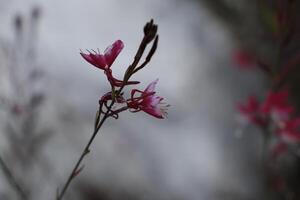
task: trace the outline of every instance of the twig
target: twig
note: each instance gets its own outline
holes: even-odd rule
[[[81,164],[84,158],[90,151],[90,147],[100,129],[104,122],[110,115],[109,112],[110,114],[111,109],[115,102],[113,99],[110,105],[105,113],[103,117],[97,126],[96,125],[92,135],[84,149],[79,158],[75,166],[69,176],[61,192],[58,192],[57,199],[58,200],[62,200],[63,197],[73,179],[79,174],[82,169],[82,168]],[[101,112],[101,110],[98,111]]]
[[[27,194],[26,193],[22,188],[18,182],[16,180],[9,168],[4,161],[0,155],[0,165],[3,172],[6,178],[17,194],[19,195],[20,199],[24,200],[28,200],[29,199]]]

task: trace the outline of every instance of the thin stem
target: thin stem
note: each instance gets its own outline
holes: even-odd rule
[[[83,168],[83,165],[81,168],[80,166],[84,158],[90,151],[90,147],[100,129],[107,118],[113,115],[111,112],[111,109],[115,102],[115,99],[113,99],[111,103],[108,107],[103,117],[100,121],[98,125],[95,125],[95,128],[93,133],[87,144],[84,149],[79,158],[77,162],[69,176],[61,192],[58,191],[57,196],[57,200],[62,200],[63,197],[73,179],[80,173]],[[117,110],[117,114],[118,113],[127,109],[129,108],[126,106]],[[120,94],[125,85],[124,82],[123,84],[119,90],[118,89],[118,94]],[[101,107],[100,105],[98,112],[101,113]]]
[[[148,63],[155,52],[155,51],[157,47],[158,40],[157,31],[157,25],[155,24],[153,24],[153,20],[150,20],[144,27],[144,36],[135,55],[134,59],[132,63],[127,69],[124,75],[123,81],[124,80],[125,82],[125,84],[136,71],[135,70],[139,62],[142,57],[147,46],[154,38],[155,40],[149,53],[147,57],[145,62],[140,66],[138,70],[142,68]]]
[[[122,112],[128,109],[128,106],[124,106],[116,110],[110,111],[112,112],[108,114],[108,117],[112,116],[113,118],[114,115],[118,115],[118,113]]]
[[[158,42],[158,38],[159,38],[157,34],[156,36],[153,43],[151,48],[145,60],[140,66],[135,69],[134,69],[133,73],[135,73],[146,66],[151,60],[151,59],[155,52],[157,48]]]
[[[98,126],[95,126],[94,132],[93,133],[87,144],[81,154],[77,162],[69,176],[62,190],[57,196],[57,200],[62,200],[63,197],[73,179],[80,173],[84,166],[80,167],[82,162],[84,158],[90,151],[90,147],[100,129],[104,122],[110,115],[109,112],[110,114],[111,109],[115,102],[113,99],[112,101],[108,108],[103,117],[100,121]],[[100,109],[99,112],[101,112]]]
[[[282,71],[278,77],[279,78],[275,81],[278,81],[276,85],[275,86],[276,88],[280,88],[287,80],[288,75],[290,75],[293,71],[294,73],[294,71],[298,65],[296,64],[299,64],[300,60],[300,54],[298,54],[290,60],[289,61],[285,66],[284,66]]]
[[[4,161],[0,155],[0,165],[5,176],[8,181],[22,200],[28,200],[28,195],[26,193],[19,184],[16,180],[9,168]]]

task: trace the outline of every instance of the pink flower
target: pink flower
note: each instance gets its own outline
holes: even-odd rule
[[[260,105],[256,97],[254,96],[249,96],[247,102],[244,104],[239,104],[238,107],[239,112],[243,115],[251,122],[259,126],[266,126],[267,122],[267,121],[264,116],[261,115],[260,106]]]
[[[266,99],[261,106],[261,111],[262,113],[271,115],[274,114],[280,117],[281,118],[285,118],[294,111],[294,109],[288,102],[288,98],[289,94],[288,91],[281,91],[277,92],[269,92],[266,98]]]
[[[169,105],[162,102],[163,98],[155,95],[155,87],[158,81],[158,79],[156,79],[156,80],[150,83],[144,91],[136,90],[138,89],[133,89],[131,92],[131,97],[132,98],[127,101],[128,108],[129,107],[131,112],[137,112],[141,110],[157,118],[164,118],[167,114],[167,107],[169,107]],[[140,97],[134,97],[136,93],[140,93]]]
[[[82,52],[80,53],[83,58],[88,62],[98,68],[104,70],[104,72],[112,86],[119,87],[123,86],[123,81],[117,79],[113,77],[112,72],[110,68],[113,63],[123,48],[124,46],[123,42],[120,40],[116,40],[111,46],[107,47],[103,54],[100,54],[100,52],[93,51],[93,53],[89,51],[88,55]],[[128,81],[127,80],[126,85],[137,84],[140,82],[136,81]]]
[[[124,46],[123,42],[120,40],[116,40],[111,46],[107,47],[103,54],[100,54],[99,50],[98,52],[94,51],[93,53],[91,52],[90,52],[87,54],[86,54],[82,52],[80,53],[83,58],[88,62],[96,67],[100,69],[105,70],[111,67],[111,66],[123,48]]]
[[[281,126],[278,131],[279,136],[280,136],[285,140],[289,142],[300,142],[300,118],[296,118],[296,119],[289,120],[284,122],[282,122]]]

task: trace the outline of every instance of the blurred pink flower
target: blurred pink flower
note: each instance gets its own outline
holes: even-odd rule
[[[256,125],[262,126],[266,126],[268,122],[269,119],[278,120],[280,123],[282,120],[286,120],[290,117],[289,116],[294,110],[293,106],[289,105],[288,100],[289,93],[287,91],[271,92],[273,91],[269,92],[264,102],[260,103],[258,101],[256,97],[254,96],[249,96],[247,102],[243,104],[238,104],[238,108],[239,112],[243,115],[251,122]]]
[[[254,56],[247,52],[243,50],[236,50],[233,54],[233,60],[236,65],[241,69],[250,69],[256,67],[256,64]]]
[[[281,118],[285,118],[294,111],[294,107],[290,105],[289,106],[288,99],[289,95],[288,91],[284,91],[274,92],[270,91],[272,92],[269,92],[265,100],[262,104],[261,107],[261,111],[262,113],[271,115],[273,114],[277,115]]]
[[[285,140],[289,142],[300,142],[300,118],[296,118],[296,119],[289,120],[284,122],[282,122],[280,129],[278,131],[279,136],[280,136]]]
[[[245,104],[238,104],[237,109],[238,107],[239,112],[243,115],[252,123],[259,126],[266,126],[267,124],[267,120],[261,115],[260,106],[260,105],[256,97],[251,95],[252,96],[249,96]]]
[[[156,80],[150,83],[144,91],[136,90],[138,89],[133,89],[131,92],[131,99],[128,100],[127,104],[129,108],[131,108],[130,112],[137,112],[141,110],[157,118],[162,118],[166,117],[167,113],[167,109],[169,105],[162,102],[163,98],[155,95],[155,87],[158,81],[158,79],[156,79]],[[140,97],[134,97],[136,93],[140,93]]]

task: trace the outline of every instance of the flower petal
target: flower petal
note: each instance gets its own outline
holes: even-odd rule
[[[111,46],[107,47],[104,53],[104,56],[108,66],[110,67],[123,48],[124,46],[123,42],[120,40],[118,40],[114,42]]]
[[[91,53],[87,54],[81,52],[80,55],[88,62],[96,67],[100,69],[105,69],[106,65],[107,66],[104,56],[100,54],[96,54],[95,52],[95,54]]]
[[[163,99],[163,98],[158,96],[152,95],[147,97],[146,97],[141,104],[148,106],[151,106],[156,107]]]
[[[91,54],[86,54],[82,52],[79,54],[88,62],[93,65],[94,65],[94,62],[90,55]]]
[[[94,65],[99,68],[101,69],[105,69],[106,65],[107,67],[107,62],[104,56],[100,54],[90,54],[90,55],[93,60],[95,64]]]
[[[148,85],[144,91],[144,92],[149,93],[154,91],[155,89],[155,87],[158,81],[158,79],[155,80]]]
[[[141,108],[143,111],[157,118],[163,119],[161,118],[163,118],[163,114],[161,109],[158,107],[144,107],[146,108]]]

